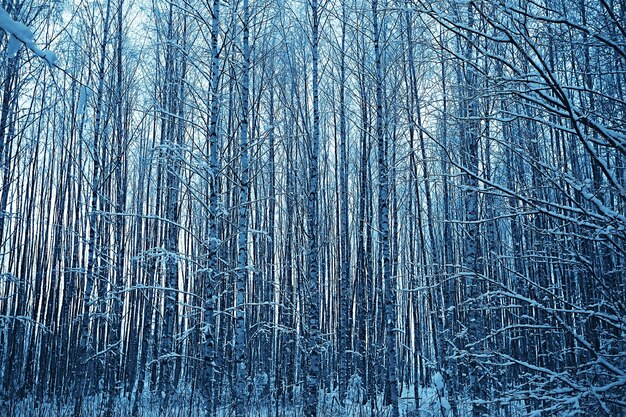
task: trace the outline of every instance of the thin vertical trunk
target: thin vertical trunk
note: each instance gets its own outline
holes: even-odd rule
[[[376,130],[379,180],[378,209],[378,221],[380,241],[380,253],[382,264],[382,275],[385,292],[385,306],[384,310],[385,330],[385,345],[387,353],[386,368],[386,388],[391,407],[391,417],[399,417],[398,399],[397,354],[397,322],[396,281],[392,274],[390,245],[389,204],[389,183],[388,148],[383,120],[383,67],[380,40],[378,1],[372,0],[373,34],[375,62],[376,110]]]
[[[2,102],[2,106],[0,110],[0,178],[2,181],[2,185],[0,189],[0,248],[4,248],[5,241],[4,236],[5,224],[7,217],[7,210],[11,175],[11,171],[9,166],[10,158],[10,146],[11,137],[7,134],[9,130],[9,121],[12,120],[12,103],[14,99],[14,91],[18,70],[17,63],[18,57],[9,59],[4,69],[5,73],[3,83]]]
[[[474,50],[478,41],[472,31],[475,27],[474,6],[470,3],[466,6],[467,20],[467,40],[461,48],[467,61],[460,80],[462,100],[460,137],[461,143],[461,161],[468,173],[462,178],[465,189],[463,201],[466,219],[464,247],[464,266],[468,274],[465,279],[464,286],[468,304],[465,315],[468,330],[464,348],[468,350],[469,356],[467,371],[469,375],[469,387],[471,391],[472,399],[478,401],[472,404],[472,415],[476,417],[485,415],[488,411],[480,401],[485,399],[481,380],[481,370],[477,354],[477,347],[470,347],[472,342],[481,339],[482,329],[482,315],[479,298],[482,291],[481,285],[483,272],[483,263],[479,222],[479,184],[478,179],[479,160],[480,130],[478,90],[478,73],[473,66],[474,60]]]
[[[246,291],[248,254],[247,245],[249,216],[248,211],[249,185],[249,145],[248,141],[249,113],[250,56],[249,33],[250,14],[248,0],[243,0],[243,46],[242,84],[241,103],[240,154],[240,165],[238,236],[238,253],[236,286],[237,294],[235,349],[236,379],[235,395],[236,417],[242,417],[247,416],[245,407],[248,394],[248,366],[246,359]]]
[[[211,33],[211,74],[210,97],[210,113],[208,147],[209,151],[209,171],[207,176],[210,196],[209,201],[208,224],[208,249],[207,272],[204,284],[204,321],[203,383],[205,389],[204,393],[206,401],[206,415],[210,417],[215,416],[215,370],[216,366],[215,351],[215,342],[216,336],[214,312],[217,303],[215,276],[218,270],[218,202],[219,198],[218,165],[218,126],[219,106],[220,50],[218,45],[220,18],[220,0],[214,0],[212,10]]]
[[[358,354],[357,370],[364,384],[368,386],[369,368],[368,358],[369,351],[367,335],[369,323],[368,314],[370,310],[371,302],[368,291],[368,280],[371,276],[371,256],[368,255],[371,232],[371,210],[368,210],[369,194],[370,185],[368,171],[368,160],[370,149],[368,141],[369,133],[369,122],[368,99],[366,81],[365,50],[360,53],[359,95],[360,103],[360,149],[358,215],[358,228],[356,258],[356,274],[354,296],[354,308],[355,334],[353,350]],[[365,48],[363,31],[360,38],[363,49]],[[369,390],[365,392],[369,395]]]
[[[87,395],[91,380],[89,376],[93,374],[93,366],[94,342],[90,330],[92,295],[95,280],[100,278],[99,264],[100,250],[98,243],[100,239],[99,214],[101,186],[102,157],[103,139],[102,122],[104,91],[104,83],[106,72],[106,62],[110,25],[111,0],[107,0],[103,29],[103,37],[100,52],[98,72],[98,82],[96,94],[96,103],[94,121],[94,130],[92,152],[92,170],[90,204],[89,221],[88,258],[86,274],[86,284],[84,289],[80,332],[79,353],[80,365],[78,383],[77,397],[75,402],[74,411],[75,417],[82,416],[82,399]],[[102,281],[99,285],[105,285]]]
[[[121,289],[123,285],[123,275],[125,260],[125,244],[126,240],[124,234],[125,222],[124,218],[126,194],[126,159],[124,154],[125,150],[126,134],[123,122],[124,115],[122,55],[123,51],[123,0],[119,0],[117,11],[116,68],[116,76],[115,97],[116,101],[115,118],[116,159],[115,178],[117,186],[116,203],[115,209],[117,213],[115,220],[115,268],[112,288],[113,292],[110,325],[110,334],[109,343],[111,352],[107,357],[108,362],[105,370],[108,374],[106,381],[108,388],[108,399],[105,411],[105,417],[111,417],[114,413],[114,403],[119,383],[118,365],[122,351],[121,341],[122,323],[122,298]]]
[[[351,298],[349,291],[351,279],[350,274],[351,253],[349,237],[348,202],[348,164],[347,141],[345,88],[346,78],[346,65],[345,61],[346,45],[347,5],[342,1],[342,18],[340,64],[339,97],[340,114],[339,119],[340,148],[339,152],[340,156],[339,164],[340,178],[340,255],[340,265],[341,271],[339,317],[338,337],[339,357],[339,393],[340,403],[344,403],[348,378],[348,362],[347,351],[349,347],[351,328],[349,324],[349,315],[348,303]]]
[[[307,216],[308,253],[307,258],[307,274],[309,294],[307,318],[308,353],[306,371],[305,394],[304,413],[305,417],[315,417],[317,413],[320,363],[319,318],[319,296],[318,277],[319,273],[318,256],[318,201],[319,175],[320,123],[319,94],[319,13],[317,0],[312,0],[311,4],[312,20],[312,83],[313,105],[313,128],[309,150],[309,166]]]
[[[168,223],[164,226],[165,266],[165,287],[163,313],[163,324],[161,342],[159,349],[161,367],[160,378],[161,410],[169,409],[169,402],[176,389],[175,369],[177,348],[174,338],[177,329],[178,315],[179,230],[179,222],[180,216],[179,199],[181,183],[182,151],[184,145],[183,126],[186,61],[186,19],[183,13],[182,34],[178,34],[178,23],[174,21],[175,17],[173,4],[170,4],[168,20],[168,43],[166,55],[164,86],[167,92],[164,112],[165,128],[162,132],[162,142],[166,145],[168,166],[166,168],[165,216]]]
[[[269,237],[267,258],[268,280],[270,287],[271,300],[274,304],[271,308],[271,316],[267,318],[272,320],[272,341],[271,352],[272,358],[270,366],[270,382],[272,390],[272,395],[275,407],[278,408],[279,390],[280,384],[278,380],[279,376],[279,366],[278,359],[280,356],[280,334],[279,329],[281,293],[280,274],[276,273],[276,265],[275,261],[276,253],[276,233],[275,229],[276,225],[276,160],[275,125],[276,121],[275,117],[274,72],[274,65],[272,61],[270,68],[269,105],[269,130],[268,134],[269,144],[269,165],[270,177],[269,182],[268,221]]]

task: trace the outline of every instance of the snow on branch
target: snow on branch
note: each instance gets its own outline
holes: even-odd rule
[[[50,66],[57,66],[57,57],[51,50],[43,50],[36,46],[34,42],[34,34],[25,24],[15,21],[9,14],[4,7],[0,6],[0,26],[9,36],[9,40],[7,48],[7,56],[11,58],[16,57],[17,53],[23,44],[24,45],[38,56],[46,60]]]

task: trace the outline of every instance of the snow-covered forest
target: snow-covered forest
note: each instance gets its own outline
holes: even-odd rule
[[[0,11],[0,416],[144,416],[465,417],[580,416],[619,417],[626,415],[626,0],[2,0]]]

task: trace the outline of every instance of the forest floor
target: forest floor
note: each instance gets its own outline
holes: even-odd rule
[[[157,398],[142,398],[133,416],[131,402],[126,398],[116,401],[113,417],[205,417],[204,404],[198,397],[184,393],[179,393],[175,399],[170,399],[167,409],[161,410]],[[363,404],[359,401],[349,400],[350,392],[347,400],[343,406],[339,402],[337,392],[325,393],[320,404],[318,414],[324,417],[387,417],[390,413],[389,407],[384,407],[382,396],[378,398],[376,406],[372,407],[370,403]],[[72,400],[60,398],[49,401],[36,402],[34,398],[30,397],[18,402],[14,402],[5,409],[10,417],[74,417],[74,409]],[[399,402],[400,416],[405,417],[421,417],[442,416],[442,409],[434,386],[420,389],[420,413],[416,412],[415,401],[411,387],[405,387]],[[302,407],[271,404],[262,398],[252,398],[248,417],[303,417]],[[97,395],[84,402],[82,416],[97,417],[104,415],[105,403],[101,396]],[[231,417],[232,411],[227,408],[218,409],[217,417]],[[505,415],[509,417],[524,415],[510,409]]]
[[[159,402],[156,398],[142,398],[133,416],[131,403],[126,397],[116,401],[113,413],[114,417],[201,417],[205,417],[204,404],[197,396],[191,396],[185,393],[179,393],[175,399],[170,399],[169,404],[165,410],[161,410]],[[74,417],[74,412],[73,400],[66,398],[57,398],[45,401],[38,401],[33,397],[29,397],[22,400],[4,404],[4,410],[10,417]],[[383,406],[381,396],[374,408],[368,403],[363,404],[359,401],[347,400],[343,406],[339,403],[337,392],[325,393],[320,404],[318,414],[325,417],[383,417],[389,414],[387,407]],[[290,405],[290,406],[271,404],[262,398],[252,398],[248,417],[303,417],[302,407]],[[427,388],[422,390],[420,395],[421,405],[421,416],[428,416],[439,415],[437,395],[434,389]],[[96,417],[104,415],[105,403],[101,395],[96,395],[83,402],[82,416]],[[399,401],[401,416],[408,417],[418,416],[415,412],[415,402],[411,391],[406,389]],[[227,408],[218,409],[217,417],[228,417],[233,413]]]

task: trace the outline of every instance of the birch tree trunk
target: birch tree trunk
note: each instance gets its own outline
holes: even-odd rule
[[[215,415],[216,357],[215,341],[216,337],[215,321],[214,317],[217,299],[216,293],[217,289],[215,278],[218,272],[218,251],[219,247],[218,230],[219,173],[218,156],[218,123],[219,109],[220,51],[218,44],[220,21],[220,0],[214,0],[212,4],[211,35],[211,73],[210,96],[210,115],[208,139],[209,161],[209,171],[207,175],[209,191],[208,226],[208,246],[207,273],[203,284],[204,290],[204,325],[203,382],[205,390],[206,406],[206,416],[211,417]]]
[[[383,98],[383,86],[384,85],[382,55],[380,40],[378,0],[372,0],[373,35],[375,67],[376,107],[376,131],[379,181],[378,206],[378,223],[382,262],[382,271],[385,293],[385,347],[387,352],[386,361],[386,390],[388,390],[391,408],[391,417],[399,417],[398,399],[397,334],[397,324],[396,281],[392,274],[390,246],[389,203],[389,185],[388,146],[384,129]]]
[[[340,251],[341,255],[340,260],[341,267],[339,319],[338,334],[339,364],[339,397],[342,404],[344,404],[349,371],[347,351],[350,349],[351,329],[349,322],[350,313],[349,308],[351,280],[351,247],[350,243],[348,193],[348,160],[346,114],[346,96],[345,92],[346,76],[346,64],[345,60],[346,48],[347,5],[342,1],[342,15],[339,88],[339,131],[340,139],[339,150],[340,158],[339,162],[340,188]]]
[[[121,383],[118,368],[123,351],[121,342],[122,328],[122,313],[123,297],[122,292],[126,250],[126,239],[124,235],[125,227],[126,195],[127,182],[126,177],[127,166],[124,151],[127,139],[125,120],[126,116],[124,105],[123,52],[123,17],[124,5],[123,0],[119,0],[117,7],[116,60],[115,113],[116,118],[115,125],[115,153],[116,157],[115,180],[117,186],[115,212],[116,212],[114,237],[115,259],[114,277],[112,286],[113,298],[110,316],[110,329],[109,348],[111,352],[107,357],[106,369],[107,375],[106,381],[108,394],[105,417],[112,417],[114,413],[115,400]]]
[[[473,341],[480,340],[482,336],[482,315],[479,298],[482,294],[483,264],[479,221],[479,184],[478,179],[479,150],[481,135],[478,94],[478,76],[477,71],[472,64],[465,67],[460,80],[461,96],[461,128],[460,132],[461,148],[461,161],[468,171],[463,179],[465,188],[464,199],[464,206],[466,218],[464,248],[464,264],[467,270],[464,286],[468,303],[465,312],[465,318],[468,329],[468,339],[464,348],[468,349],[469,361],[467,371],[472,398],[478,401],[485,400],[484,396],[485,392],[482,388],[481,376],[482,372],[477,357],[478,349],[469,347]],[[476,39],[472,31],[475,27],[474,7],[471,3],[466,6],[467,34],[467,40],[461,48],[468,62],[474,62],[474,53],[473,49],[476,45]],[[472,405],[472,415],[477,417],[485,415],[488,411],[483,405],[476,403]]]
[[[249,35],[250,13],[248,0],[243,0],[242,10],[243,16],[242,20],[243,40],[242,51],[243,55],[242,76],[240,146],[240,165],[238,235],[238,242],[237,246],[238,252],[236,289],[237,295],[235,349],[236,383],[235,389],[236,417],[246,417],[246,400],[248,396],[248,367],[246,351],[246,286],[248,274],[248,252],[247,245],[249,216],[248,211],[249,177],[249,145],[248,141],[249,113],[249,77],[250,57]]]
[[[96,341],[90,333],[91,321],[91,307],[94,302],[92,295],[96,279],[101,279],[99,267],[101,254],[99,245],[100,239],[100,217],[99,210],[100,204],[102,164],[103,145],[102,119],[104,95],[104,85],[106,70],[107,47],[109,40],[111,5],[111,0],[107,0],[103,28],[103,37],[100,49],[94,120],[92,150],[92,168],[90,201],[88,255],[86,274],[86,282],[83,294],[83,299],[79,347],[79,357],[80,363],[77,368],[79,388],[76,392],[76,398],[73,412],[75,417],[83,416],[83,399],[88,393],[94,381],[88,377],[93,373],[93,358]],[[104,281],[99,284],[104,285]]]
[[[318,281],[319,277],[318,252],[318,203],[319,169],[320,129],[319,91],[319,18],[320,12],[317,0],[312,0],[311,4],[312,34],[312,81],[313,125],[308,149],[309,163],[307,210],[307,226],[308,248],[306,268],[309,294],[307,311],[307,331],[308,343],[306,363],[304,411],[305,417],[317,417],[317,412],[319,385],[320,361],[319,310],[320,306]]]

